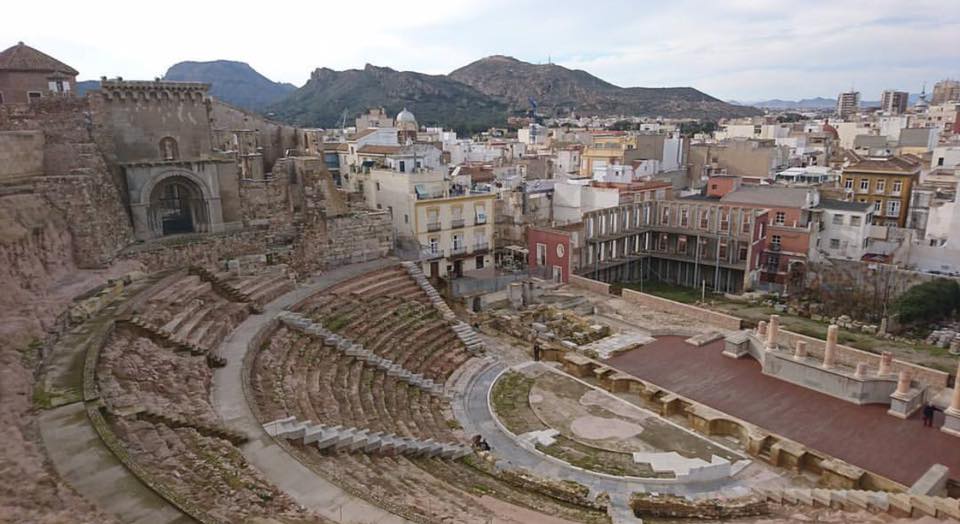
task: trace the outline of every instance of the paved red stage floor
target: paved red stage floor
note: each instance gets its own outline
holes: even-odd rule
[[[910,486],[933,464],[940,463],[949,467],[951,479],[960,479],[960,439],[938,431],[944,416],[938,411],[934,428],[923,427],[920,412],[905,421],[886,414],[887,406],[877,405],[859,406],[764,375],[758,362],[749,357],[736,360],[721,355],[723,340],[699,348],[683,343],[684,337],[667,336],[643,347],[611,358],[607,364],[640,378],[828,454]]]

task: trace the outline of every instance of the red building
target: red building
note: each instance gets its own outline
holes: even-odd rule
[[[572,270],[573,251],[570,232],[548,228],[531,226],[527,229],[528,265],[531,269],[542,269],[556,281],[567,283]]]

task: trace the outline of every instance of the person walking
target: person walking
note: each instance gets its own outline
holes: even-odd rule
[[[931,402],[926,402],[923,408],[923,423],[925,427],[933,427],[934,416],[937,409]]]
[[[539,342],[535,342],[533,346],[533,355],[534,361],[540,361],[541,359],[542,350],[540,346]]]

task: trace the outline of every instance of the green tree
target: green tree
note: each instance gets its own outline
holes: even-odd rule
[[[943,278],[938,278],[933,280],[913,286],[897,299],[894,305],[894,309],[899,315],[900,321],[904,323],[926,322],[940,320],[951,316],[960,306],[960,284],[955,280]]]

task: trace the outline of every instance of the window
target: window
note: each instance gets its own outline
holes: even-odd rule
[[[862,222],[860,221],[862,220],[860,216],[852,215],[850,218],[850,225],[853,226],[860,226]]]
[[[669,225],[670,215],[670,211],[669,207],[664,207],[662,211],[661,222],[661,224],[665,225]]]
[[[179,158],[178,145],[176,139],[168,136],[161,139],[159,145],[160,152],[162,160],[171,161],[178,160]]]
[[[680,254],[687,254],[687,237],[684,235],[679,235],[677,243],[677,252]]]
[[[4,93],[0,92],[0,104],[2,104],[4,103],[3,94]]]
[[[709,226],[710,209],[702,209],[700,215],[700,229],[707,229]]]
[[[720,209],[720,230],[725,232],[729,230],[729,211],[726,209]]]
[[[882,200],[875,200],[874,205],[874,210],[877,214],[881,212]]]
[[[381,186],[380,182],[376,182],[375,186],[377,191],[379,191],[381,190]]]
[[[660,251],[666,251],[667,247],[668,238],[668,234],[664,233],[660,234],[658,249]]]
[[[844,223],[844,215],[840,214],[834,214],[832,217],[832,224],[837,225],[843,225]]]
[[[944,166],[944,157],[939,157],[937,161],[937,166]],[[0,93],[0,103],[2,103],[2,93]]]
[[[766,266],[768,271],[775,272],[778,270],[779,264],[779,258],[775,255],[770,255],[767,257]]]
[[[830,249],[839,249],[840,247],[840,240],[835,238],[831,238],[829,243]]]
[[[687,208],[681,208],[680,213],[680,226],[685,228],[688,224],[688,217],[689,213]]]
[[[536,260],[537,266],[546,266],[546,256],[547,248],[546,244],[542,243],[537,243],[536,248]]]
[[[747,260],[748,252],[748,248],[744,246],[743,246],[739,248],[738,253],[738,260],[741,261],[745,261]]]
[[[898,179],[899,180],[894,180],[892,184],[892,194],[897,195],[901,193],[902,189],[902,181]]]
[[[864,178],[860,180],[860,191],[863,192],[868,192],[870,183],[869,179]]]
[[[848,178],[844,183],[844,186],[846,190],[852,191],[853,189],[854,180],[852,178]]]
[[[475,260],[475,265],[476,269],[483,269],[484,267],[485,261],[485,257],[483,256],[477,256]]]
[[[742,221],[742,233],[748,233],[751,231],[751,227],[749,214],[745,211],[741,211]]]
[[[776,247],[778,249],[781,245],[781,236],[779,235],[772,235],[771,238],[771,245]]]
[[[430,249],[430,253],[436,256],[439,252],[439,240],[435,237],[431,237],[428,241]]]
[[[727,242],[722,240],[719,244],[718,251],[718,256],[720,260],[726,260],[727,258]]]
[[[40,100],[38,99],[42,98],[42,93],[39,91],[29,91],[27,92],[28,100],[31,102],[35,100]]]
[[[778,225],[784,225],[785,223],[785,212],[779,211],[775,213],[775,224]]]
[[[876,187],[875,192],[878,193],[882,194],[885,190],[885,186],[886,180],[882,179],[880,179],[876,181]]]
[[[890,217],[898,217],[900,213],[900,200],[888,200],[886,205],[887,209],[886,215]]]

